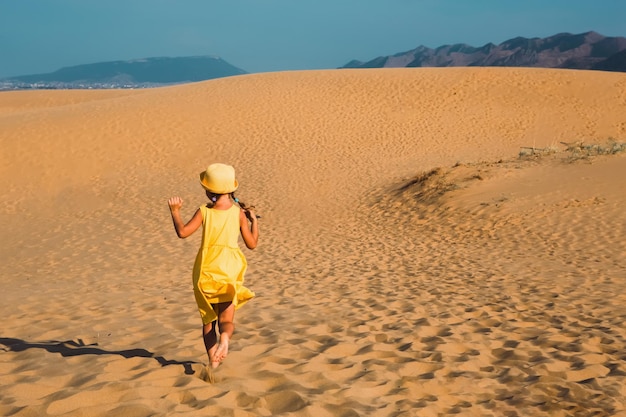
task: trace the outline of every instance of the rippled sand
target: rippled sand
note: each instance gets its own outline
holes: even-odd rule
[[[626,141],[626,74],[583,71],[498,68],[424,68],[406,69],[304,71],[247,75],[160,89],[111,91],[25,91],[0,93],[0,279],[2,283],[0,354],[0,415],[149,416],[157,415],[292,416],[539,416],[626,415],[626,329],[626,153],[586,157],[586,151],[565,151],[565,143],[603,144]],[[236,313],[237,328],[227,360],[209,379],[191,283],[191,270],[200,235],[179,241],[173,230],[166,201],[172,194],[184,197],[183,216],[188,217],[205,201],[197,174],[213,161],[233,163],[240,181],[239,199],[256,206],[262,217],[260,247],[245,253],[251,265],[245,280],[258,297]],[[552,154],[518,156],[523,147],[558,149]]]

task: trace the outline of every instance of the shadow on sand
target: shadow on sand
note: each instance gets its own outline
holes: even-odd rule
[[[82,355],[119,355],[125,358],[131,358],[138,357],[155,359],[161,366],[178,365],[182,365],[188,375],[194,374],[192,364],[199,363],[194,361],[179,361],[166,359],[162,356],[155,356],[155,354],[145,349],[132,349],[116,351],[108,351],[98,347],[97,343],[85,344],[82,339],[62,341],[28,342],[20,339],[0,337],[0,345],[5,345],[8,351],[19,352],[31,349],[43,349],[52,353],[59,353],[64,357],[68,357]]]

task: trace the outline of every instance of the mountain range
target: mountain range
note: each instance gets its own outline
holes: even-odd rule
[[[161,57],[122,61],[105,62],[66,67],[51,73],[19,76],[0,80],[0,84],[17,86],[23,88],[107,88],[150,87],[180,83],[193,82],[248,73],[218,57],[208,56],[192,56],[190,57]]]
[[[339,68],[429,67],[470,66],[493,66],[561,68],[626,72],[626,37],[607,37],[592,31],[580,34],[561,33],[545,38],[532,38],[516,37],[497,45],[489,43],[481,47],[475,47],[465,44],[444,45],[434,49],[423,46],[390,56],[381,56],[365,62],[354,60]],[[18,76],[0,80],[0,90],[22,89],[93,88],[139,88],[200,81],[248,73],[216,56],[193,56],[188,57],[163,57],[139,59],[127,61],[112,61],[66,67],[50,73]]]
[[[381,56],[365,62],[354,60],[340,68],[426,67],[485,66],[531,67],[597,70],[626,72],[626,37],[607,37],[593,31],[580,34],[561,33],[545,38],[534,38],[516,37],[497,45],[489,43],[481,47],[474,47],[464,44],[444,45],[434,49],[423,46],[404,52],[388,56]]]

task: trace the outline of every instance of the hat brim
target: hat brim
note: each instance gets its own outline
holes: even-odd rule
[[[238,186],[238,181],[235,179],[232,187],[215,187],[210,185],[207,180],[205,171],[200,173],[200,182],[204,189],[210,192],[217,194],[228,194],[233,192],[237,190]]]

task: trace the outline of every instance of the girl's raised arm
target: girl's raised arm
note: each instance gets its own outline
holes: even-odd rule
[[[259,234],[258,227],[258,220],[255,214],[252,210],[246,209],[248,210],[240,209],[240,227],[241,235],[247,248],[252,249],[256,248],[258,241]]]
[[[180,211],[183,201],[180,197],[171,197],[168,201],[173,222],[178,238],[186,238],[195,232],[202,224],[202,215],[199,208],[189,222],[185,224],[181,218]]]

